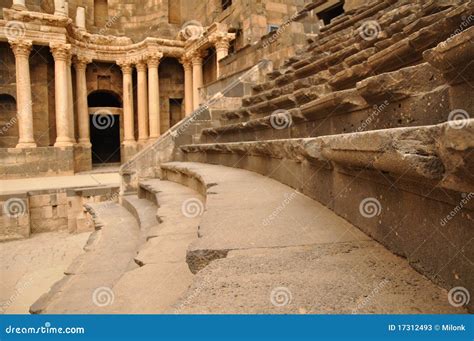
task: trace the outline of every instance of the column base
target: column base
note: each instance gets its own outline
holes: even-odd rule
[[[73,142],[59,141],[54,144],[54,147],[73,147],[74,145],[74,143]]]
[[[27,10],[27,7],[19,4],[13,4],[10,8],[14,10],[20,11]]]
[[[19,142],[16,146],[16,148],[33,148],[37,147],[36,143],[34,142]]]
[[[126,140],[122,142],[122,145],[127,146],[136,146],[137,142],[134,140]]]
[[[89,139],[83,139],[85,140],[80,139],[77,144],[82,147],[87,148],[91,148],[92,146],[92,144],[91,144]]]
[[[138,147],[136,142],[132,140],[128,140],[130,141],[123,141],[121,151],[122,164],[126,162],[132,158],[137,152],[138,151]]]

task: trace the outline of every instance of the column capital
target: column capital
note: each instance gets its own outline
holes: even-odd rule
[[[88,57],[82,55],[78,55],[73,58],[73,62],[76,69],[84,69],[88,66],[86,65],[92,62],[92,59]]]
[[[50,48],[53,56],[55,60],[61,60],[66,61],[70,60],[71,54],[71,46],[70,44],[60,43],[50,43]]]
[[[216,32],[216,33],[211,34],[209,37],[209,42],[213,43],[215,45],[216,49],[228,50],[230,46],[230,41],[234,40],[235,38],[235,33]]]
[[[136,68],[138,72],[145,72],[147,69],[147,64],[145,59],[141,58],[141,59],[136,60]]]
[[[121,69],[123,74],[131,74],[133,69],[133,61],[127,58],[125,59],[120,59],[116,61],[116,63]]]
[[[206,52],[200,51],[195,51],[190,54],[190,57],[193,65],[202,65],[203,62],[203,58],[206,56]]]
[[[157,67],[159,66],[160,60],[163,56],[163,53],[161,52],[148,52],[145,56],[144,58],[146,61],[148,65],[148,67]]]
[[[188,56],[182,56],[179,60],[179,61],[183,66],[184,70],[191,70],[192,68],[192,61],[190,57]]]
[[[12,49],[15,56],[24,56],[28,57],[31,51],[32,47],[32,42],[31,40],[19,39],[15,39],[11,40],[8,40],[9,43]]]

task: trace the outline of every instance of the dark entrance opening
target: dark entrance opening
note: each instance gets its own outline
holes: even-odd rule
[[[120,150],[120,116],[115,108],[122,108],[121,98],[114,92],[107,90],[100,90],[89,93],[88,100],[88,107],[94,109],[90,116],[90,136],[92,147],[92,162],[96,167],[101,164],[120,163],[121,159]]]
[[[183,99],[179,98],[170,98],[169,101],[169,105],[170,123],[170,127],[171,127],[178,123],[182,118],[182,103]]]
[[[324,21],[324,25],[329,25],[332,19],[343,14],[344,12],[344,1],[342,1],[342,2],[331,7],[317,14],[318,18]]]
[[[96,91],[91,93],[90,93],[88,97],[88,106],[91,107],[120,107],[122,106],[121,102],[119,98],[115,93],[107,91]]]
[[[92,147],[92,163],[96,165],[107,163],[120,163],[121,159],[120,152],[120,115],[111,115],[109,113],[98,111],[98,112],[90,116],[90,135]]]

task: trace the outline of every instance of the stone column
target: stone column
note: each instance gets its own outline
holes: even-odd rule
[[[73,145],[72,133],[70,130],[70,121],[73,117],[69,111],[68,90],[67,61],[70,57],[71,45],[62,43],[51,43],[50,46],[55,62],[55,103],[57,136],[55,146],[60,147]]]
[[[65,0],[54,0],[54,9],[55,7],[54,15],[59,16],[67,16],[66,8],[66,4]]]
[[[69,135],[73,140],[74,144],[76,142],[75,133],[75,123],[74,106],[72,76],[72,72],[71,65],[72,67],[71,58],[72,56],[70,55],[66,62],[67,64],[67,80],[68,86],[67,90],[68,110],[68,116],[69,128],[68,126]]]
[[[163,54],[159,52],[151,53],[147,54],[148,72],[148,91],[149,113],[149,124],[150,140],[156,140],[160,135],[160,108],[159,79],[159,75],[158,71],[160,59],[162,58]]]
[[[219,78],[221,74],[220,69],[219,62],[228,55],[228,51],[230,46],[229,40],[225,38],[223,38],[215,42],[216,54],[217,79],[218,78]]]
[[[75,21],[78,28],[83,31],[86,29],[85,22],[85,8],[83,7],[77,7],[76,12],[76,19]]]
[[[83,56],[77,56],[74,61],[74,64],[76,72],[76,89],[77,105],[78,123],[79,137],[78,142],[85,147],[91,147],[90,138],[89,115],[88,111],[87,94],[86,71],[87,66],[92,60]]]
[[[27,10],[27,8],[25,4],[25,0],[13,0],[13,3],[11,8],[17,10]]]
[[[148,119],[147,80],[147,66],[144,60],[139,60],[136,65],[137,71],[137,87],[138,117],[138,124],[139,136],[138,141],[144,143],[148,138]]]
[[[183,64],[184,74],[185,102],[185,112],[186,116],[189,116],[193,111],[193,76],[192,63],[190,59],[183,57],[181,60],[182,66]]]
[[[123,76],[123,102],[124,136],[123,145],[135,145],[134,128],[134,115],[133,92],[132,71],[133,69],[132,62],[128,60],[120,60],[116,62],[121,68]]]
[[[8,40],[15,56],[16,72],[16,83],[17,101],[19,136],[19,141],[16,147],[21,148],[36,147],[34,140],[32,102],[31,85],[29,65],[29,57],[32,47],[32,41],[28,40]]]
[[[201,53],[197,52],[192,55],[193,75],[193,109],[195,110],[199,108],[200,102],[200,97],[199,90],[203,85],[203,57]]]

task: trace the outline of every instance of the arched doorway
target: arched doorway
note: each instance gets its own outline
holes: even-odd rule
[[[98,90],[88,94],[88,101],[90,125],[90,138],[92,146],[92,161],[93,165],[98,166],[104,164],[117,163],[121,162],[120,146],[121,126],[120,122],[122,102],[120,96],[109,90]]]
[[[0,94],[0,148],[10,148],[15,147],[18,142],[19,135],[18,132],[18,122],[17,114],[16,101],[14,97],[8,94]]]

